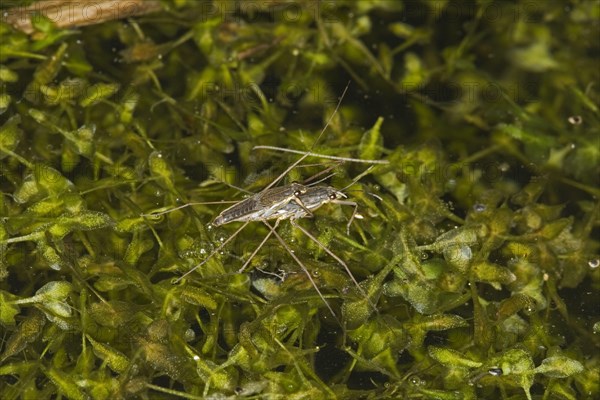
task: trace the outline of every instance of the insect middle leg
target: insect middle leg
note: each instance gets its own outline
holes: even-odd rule
[[[240,227],[224,241],[216,248],[201,262],[185,273],[174,281],[174,283],[177,283],[210,260],[212,257],[220,251],[242,231],[251,221],[247,221]]]

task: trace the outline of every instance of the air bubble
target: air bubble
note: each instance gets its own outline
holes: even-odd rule
[[[410,378],[410,383],[414,385],[422,385],[422,380],[418,377],[414,376]]]
[[[193,329],[187,329],[184,333],[184,339],[186,342],[190,342],[194,340],[196,337],[196,335]]]

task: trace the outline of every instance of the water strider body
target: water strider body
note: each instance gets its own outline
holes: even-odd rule
[[[262,222],[269,230],[261,242],[243,265],[237,272],[243,272],[251,261],[271,236],[275,236],[288,253],[302,269],[333,316],[337,319],[334,312],[304,264],[276,231],[280,221],[289,220],[292,225],[303,233],[343,267],[354,284],[366,299],[367,295],[355,279],[346,263],[329,249],[307,230],[298,224],[296,220],[307,217],[312,217],[313,211],[328,203],[354,206],[354,211],[347,225],[347,232],[357,213],[357,203],[344,199],[348,198],[343,192],[346,188],[339,190],[327,185],[312,184],[312,186],[295,182],[281,186],[275,186],[294,168],[309,156],[332,158],[339,161],[362,162],[374,164],[388,164],[386,160],[365,160],[326,156],[311,152],[322,136],[339,108],[339,102],[333,113],[308,151],[299,153],[303,154],[266,187],[262,191],[236,203],[223,211],[213,220],[212,225],[219,226],[234,222],[244,222],[241,226],[237,229],[201,262],[189,270],[174,282],[178,282],[206,263],[230,242],[251,222]],[[160,215],[173,210],[182,208],[193,204],[193,202],[173,209],[151,214]],[[354,179],[351,185],[363,176],[369,173],[371,167]],[[275,147],[263,147],[267,149],[282,151],[296,151]],[[268,222],[274,220],[274,226]],[[369,301],[376,311],[376,306]],[[341,95],[340,102],[346,91]]]
[[[313,211],[328,203],[332,203],[352,206],[357,207],[356,203],[352,201],[344,200],[347,196],[342,192],[330,186],[324,185],[306,186],[304,191],[298,194],[295,202],[288,202],[282,205],[277,212],[277,219],[282,220],[286,219],[293,220],[308,217],[312,217],[312,211]],[[355,216],[355,212],[348,223],[350,224]]]
[[[299,200],[300,196],[308,191],[308,187],[297,182],[293,182],[285,186],[268,188],[241,201],[221,212],[214,220],[211,224],[218,226],[234,222],[259,221],[277,219],[281,218],[281,211],[284,206],[290,203],[294,203],[297,207],[306,211]]]

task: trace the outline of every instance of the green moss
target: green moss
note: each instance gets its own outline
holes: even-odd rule
[[[5,398],[217,398],[222,395],[255,398],[551,398],[570,399],[599,397],[599,226],[600,126],[598,80],[598,4],[593,2],[502,2],[361,2],[239,3],[164,0],[162,13],[61,30],[48,18],[37,18],[30,36],[3,22],[0,26],[0,389]],[[294,154],[252,149],[257,145],[271,145],[346,157],[389,160],[372,168],[354,162],[334,166],[328,184],[342,189],[361,176],[345,193],[359,204],[359,216],[345,232],[353,208],[330,203],[299,223],[347,265],[358,286],[340,264],[299,230],[282,221],[278,232],[310,272],[308,276],[274,237],[268,240],[243,272],[238,272],[269,231],[262,223],[251,223],[223,249],[218,248],[240,225],[209,225],[225,206],[214,202],[244,198],[236,186],[257,193],[300,157]],[[289,173],[284,182],[305,179],[329,167],[313,157]],[[337,112],[331,117],[349,80],[350,86]],[[180,278],[208,258],[200,268]]]

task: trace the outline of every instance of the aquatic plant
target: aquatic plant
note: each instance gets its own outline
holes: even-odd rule
[[[599,70],[597,66],[600,9],[597,2],[481,1],[468,6],[460,2],[372,1],[307,2],[203,2],[171,0],[158,2],[123,1],[112,15],[65,18],[63,2],[3,2],[0,29],[0,388],[3,398],[268,398],[579,399],[600,396],[599,240]],[[224,206],[210,203],[244,198],[238,187],[259,192],[299,156],[253,149],[259,143],[345,157],[389,160],[389,165],[377,165],[346,191],[358,204],[361,217],[345,232],[352,210],[329,204],[299,223],[348,264],[361,289],[326,252],[284,221],[278,231],[311,272],[309,278],[276,241],[268,241],[243,273],[237,272],[268,232],[263,224],[252,224],[194,273],[177,281],[237,229],[209,224]],[[363,164],[334,164],[328,183],[341,189],[367,170]],[[327,159],[309,158],[284,181],[300,181],[327,168]],[[349,81],[350,87],[322,140],[315,142]],[[333,317],[312,285],[313,280],[334,311]],[[206,203],[161,214],[188,202]],[[87,5],[103,11],[107,1]],[[81,5],[70,12],[92,10]]]

